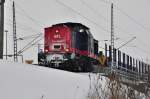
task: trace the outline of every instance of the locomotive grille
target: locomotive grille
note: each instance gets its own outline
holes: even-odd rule
[[[60,49],[60,45],[54,45],[54,49]]]

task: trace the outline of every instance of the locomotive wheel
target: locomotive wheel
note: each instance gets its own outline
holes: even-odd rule
[[[80,59],[76,60],[76,65],[78,69],[79,72],[91,72],[93,70],[92,66],[91,61],[84,59]]]
[[[62,65],[61,67],[60,65],[60,69],[69,71],[76,72],[77,70],[75,64],[76,63],[72,60],[69,60],[65,61]]]
[[[90,60],[86,59],[77,59],[71,60],[72,59],[68,60],[61,64],[58,68],[58,69],[65,70],[73,72],[89,72],[93,71],[93,68]],[[50,67],[54,68],[52,63]]]

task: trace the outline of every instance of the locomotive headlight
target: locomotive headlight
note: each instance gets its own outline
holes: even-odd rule
[[[70,51],[68,50],[70,49],[65,49],[66,52]]]
[[[84,32],[84,29],[80,29],[79,32]]]
[[[48,52],[47,48],[45,51],[46,52]]]
[[[57,30],[54,32],[59,33],[59,31]]]

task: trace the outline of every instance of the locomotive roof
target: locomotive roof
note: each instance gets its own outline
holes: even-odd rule
[[[68,23],[61,23],[53,25],[51,26],[61,25],[65,25],[69,27],[81,26],[86,29],[90,29],[88,27],[80,23],[66,22]]]

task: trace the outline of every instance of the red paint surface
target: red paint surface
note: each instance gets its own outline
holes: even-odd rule
[[[44,42],[45,46],[44,44],[44,49],[45,53],[57,53],[55,52],[60,53],[72,53],[74,52],[76,54],[85,56],[90,57],[96,59],[97,57],[97,56],[93,54],[95,53],[91,53],[87,51],[82,51],[75,48],[71,48],[71,37],[70,33],[71,33],[70,29],[66,26],[63,25],[59,26],[60,25],[56,26],[58,25],[50,27],[49,28],[45,28],[45,37]],[[53,49],[54,44],[55,45],[60,45],[61,47],[60,49],[56,51],[56,50]]]
[[[59,45],[62,47],[57,51],[63,52],[65,52],[67,48],[68,49],[69,49],[71,45],[70,44],[71,40],[70,42],[70,32],[69,28],[68,28],[64,26],[55,26],[53,27],[45,28],[45,37],[44,41],[45,47],[44,45],[44,50],[50,52],[56,51],[55,49],[54,51],[54,45]]]

